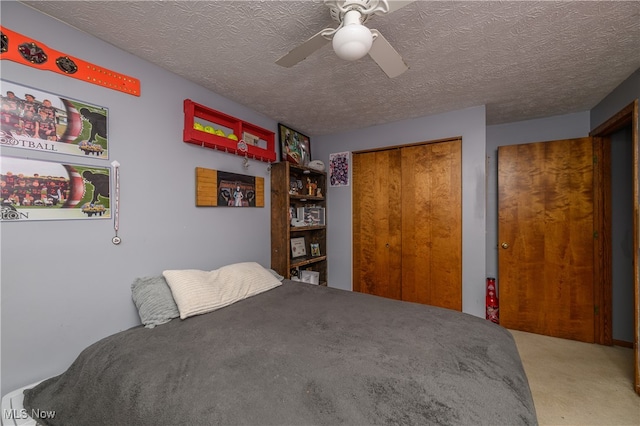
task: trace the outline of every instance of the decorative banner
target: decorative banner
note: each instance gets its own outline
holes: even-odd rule
[[[264,178],[219,171],[198,167],[196,170],[196,206],[203,207],[223,206],[236,207],[264,207]]]
[[[105,108],[61,97],[57,95],[6,81],[0,80],[1,93],[0,134],[0,145],[40,151],[82,156],[89,156],[108,160],[107,118],[109,112]]]
[[[0,60],[9,60],[38,69],[54,72],[83,81],[136,96],[140,96],[140,80],[91,63],[53,49],[38,41],[4,27],[0,27]]]
[[[103,219],[110,218],[110,168],[67,164],[11,157],[0,157],[0,194],[1,208],[0,221],[7,222],[71,219]]]
[[[349,160],[350,152],[343,152],[341,153],[334,153],[329,155],[329,164],[330,186],[334,187],[343,186],[349,186]]]

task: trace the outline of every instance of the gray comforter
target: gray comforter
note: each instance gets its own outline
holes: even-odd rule
[[[538,423],[528,383],[512,336],[507,330],[483,319],[453,311],[284,280],[279,287],[211,313],[182,320],[177,319],[153,329],[137,327],[107,337],[84,350],[66,372],[24,392],[25,409],[55,410],[56,418],[41,423],[56,425],[226,425],[230,424],[273,425],[333,424],[506,425],[532,425]]]

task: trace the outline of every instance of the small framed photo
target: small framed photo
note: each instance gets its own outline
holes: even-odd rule
[[[319,243],[310,243],[310,246],[311,256],[316,257],[321,256],[320,246]]]
[[[291,238],[291,249],[292,257],[295,258],[306,256],[306,249],[305,238],[303,237],[299,237],[295,238]]]
[[[282,161],[288,161],[300,165],[308,165],[311,159],[310,145],[310,141],[309,137],[280,123],[278,125],[281,150],[281,157]]]

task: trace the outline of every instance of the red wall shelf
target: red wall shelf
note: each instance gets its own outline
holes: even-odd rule
[[[184,142],[222,151],[266,162],[275,162],[276,158],[275,145],[275,133],[270,131],[194,102],[189,99],[184,100],[184,125],[183,138]],[[196,122],[201,124],[224,129],[225,134],[233,133],[238,137],[238,141],[194,128]],[[242,139],[245,132],[250,134],[260,139],[260,144],[267,145],[264,147],[248,143]]]

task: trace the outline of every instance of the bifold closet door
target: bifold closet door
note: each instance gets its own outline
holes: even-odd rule
[[[402,151],[402,300],[432,305],[462,311],[462,257],[461,140],[451,141],[405,147]]]
[[[462,276],[461,139],[408,146],[387,150],[353,154],[353,222],[354,290],[402,300],[462,310]]]
[[[401,299],[402,262],[401,255],[401,234],[402,230],[401,217],[401,154],[399,149],[387,150],[354,154],[353,161],[353,290],[395,299]]]

